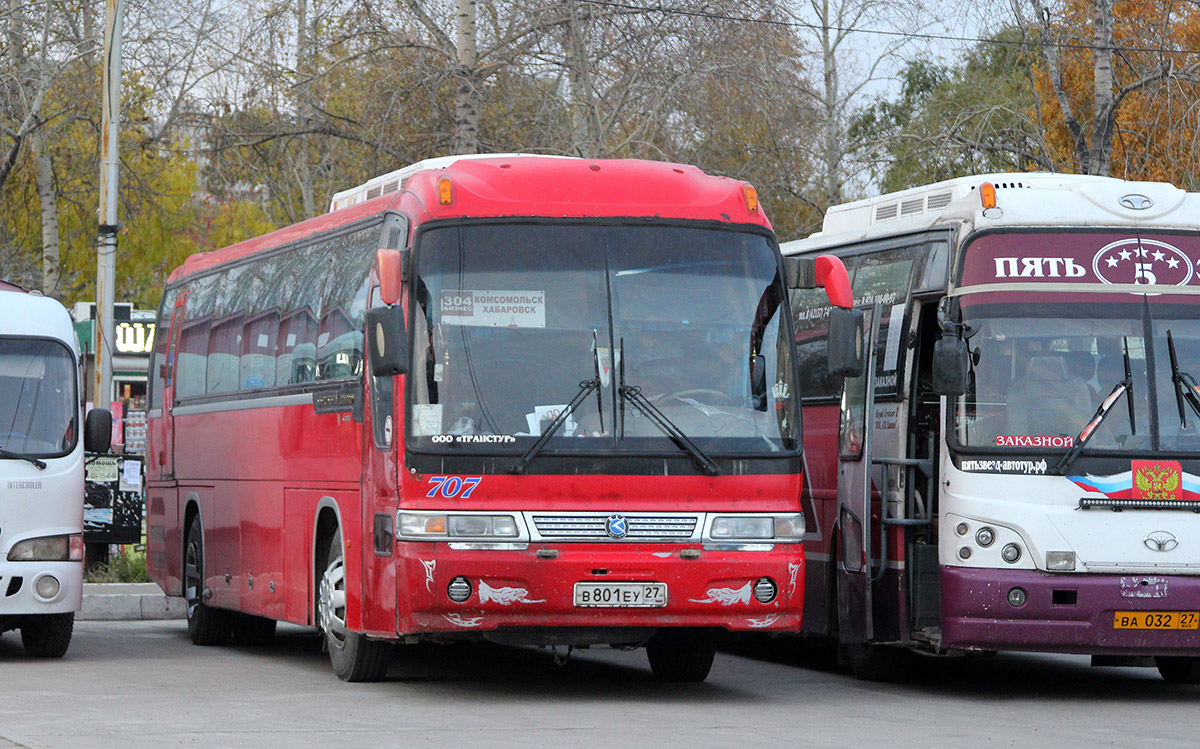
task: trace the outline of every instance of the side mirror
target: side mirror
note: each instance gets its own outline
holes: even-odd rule
[[[400,300],[403,281],[404,251],[393,249],[378,249],[376,255],[377,271],[380,283],[380,299],[387,305],[394,305]]]
[[[942,336],[935,342],[933,352],[931,384],[932,391],[939,395],[955,396],[965,394],[968,374],[968,359],[969,355],[967,342],[952,333],[943,332]]]
[[[835,307],[830,310],[829,323],[829,332],[827,342],[828,368],[830,375],[837,377],[860,377],[864,370],[864,314],[862,309]]]
[[[785,286],[789,289],[801,289],[824,288],[828,298],[833,305],[845,308],[853,307],[853,296],[847,271],[843,262],[840,258],[830,255],[821,255],[814,258],[791,256],[784,256],[783,261]]]
[[[370,308],[366,314],[366,336],[370,354],[371,373],[377,377],[384,377],[404,374],[409,371],[408,338],[403,311],[400,306]]]
[[[107,453],[111,447],[112,425],[112,414],[108,409],[100,408],[94,408],[86,414],[84,432],[84,448],[86,452],[97,453]]]

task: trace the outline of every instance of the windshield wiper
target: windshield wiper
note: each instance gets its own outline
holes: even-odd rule
[[[1119,382],[1101,404],[1093,416],[1076,438],[1073,445],[1058,463],[1055,470],[1062,475],[1066,469],[1082,452],[1085,446],[1111,411],[1117,400],[1124,394],[1127,399],[1131,436],[1136,434],[1136,425],[1133,396],[1133,384],[1127,338],[1124,338],[1124,379]]]
[[[1181,428],[1187,429],[1186,412],[1184,406],[1185,401],[1199,417],[1200,415],[1200,389],[1195,378],[1191,374],[1180,369],[1178,363],[1176,351],[1171,331],[1167,330],[1167,337],[1172,372],[1172,381],[1174,385]]]
[[[641,393],[641,388],[637,386],[622,385],[618,391],[623,400],[628,400],[662,431],[669,436],[674,443],[692,456],[697,465],[709,475],[715,476],[721,473],[719,466],[693,443],[675,424]]]
[[[515,464],[508,469],[510,474],[522,474],[532,459],[538,454],[553,435],[587,396],[594,390],[598,392],[601,386],[599,378],[580,381],[579,390],[572,400],[561,411],[542,431],[538,439]]]
[[[45,462],[35,457],[15,452],[0,447],[0,459],[14,459],[23,460],[33,464],[40,470],[44,470],[47,466]]]

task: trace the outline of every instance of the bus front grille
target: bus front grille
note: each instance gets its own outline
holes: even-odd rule
[[[700,525],[699,515],[608,514],[584,513],[576,514],[549,514],[531,513],[532,521],[531,528],[534,532],[534,540],[577,541],[651,541],[655,540],[684,541],[698,540],[697,531]],[[614,523],[611,518],[622,517],[625,523],[623,536],[619,522]],[[610,526],[614,526],[614,532],[610,533]]]

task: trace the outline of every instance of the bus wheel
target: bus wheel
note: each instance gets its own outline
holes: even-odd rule
[[[204,561],[202,529],[199,513],[193,517],[188,527],[185,550],[183,581],[189,634],[193,643],[200,646],[220,645],[225,643],[230,633],[231,623],[231,616],[230,612],[210,607],[204,601]]]
[[[1155,663],[1162,678],[1169,683],[1180,684],[1200,684],[1200,658],[1192,657],[1159,656],[1155,658]]]
[[[58,658],[63,656],[69,647],[73,629],[74,613],[31,615],[23,620],[21,628],[21,636],[23,647],[29,656],[43,658]]]
[[[705,680],[709,673],[715,656],[715,643],[710,633],[701,631],[675,630],[661,630],[647,642],[646,651],[653,674],[659,681],[678,682],[700,682]]]
[[[317,606],[319,623],[335,674],[343,681],[355,682],[378,681],[384,678],[389,667],[392,653],[392,645],[386,642],[368,639],[364,635],[349,631],[346,625],[346,584],[341,535],[339,529],[331,540],[327,557],[329,561],[319,583],[318,600]]]
[[[906,677],[911,664],[912,654],[905,648],[862,643],[847,645],[847,653],[851,668],[855,677],[861,680],[884,682],[896,681]]]
[[[234,618],[232,624],[232,632],[235,643],[239,645],[256,645],[268,643],[275,635],[277,622],[273,619],[241,613]]]

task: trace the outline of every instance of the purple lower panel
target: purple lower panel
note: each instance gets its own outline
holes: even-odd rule
[[[943,648],[1034,651],[1089,654],[1170,655],[1200,656],[1200,630],[1135,630],[1114,628],[1115,611],[1200,611],[1200,578],[1158,575],[1073,575],[1009,570],[942,567],[940,573]],[[1008,603],[1008,593],[1017,586],[1026,592],[1026,602],[1017,608]]]

